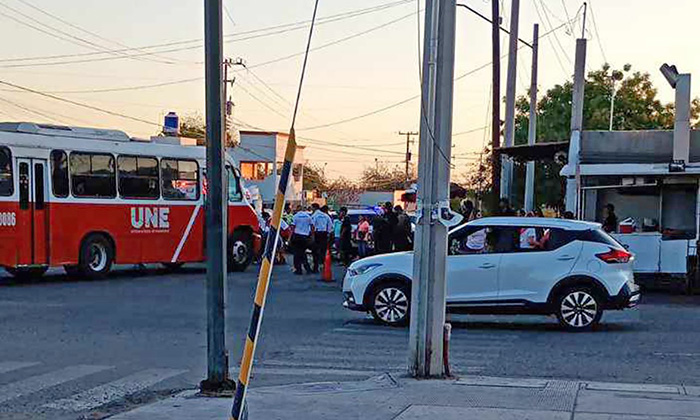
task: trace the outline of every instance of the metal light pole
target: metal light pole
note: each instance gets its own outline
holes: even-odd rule
[[[455,41],[455,0],[426,0],[424,48],[422,75],[421,117],[419,147],[418,209],[419,215],[417,223],[411,296],[411,309],[409,343],[409,371],[413,377],[442,377],[445,373],[443,354],[443,331],[445,320],[445,301],[446,293],[445,270],[447,255],[447,228],[441,221],[441,215],[449,198],[450,165]]]
[[[206,291],[207,313],[207,378],[200,384],[202,391],[214,393],[232,389],[234,384],[229,380],[228,369],[228,358],[225,346],[225,282],[227,270],[226,261],[226,242],[227,222],[224,195],[224,155],[223,134],[224,130],[222,73],[223,67],[222,34],[222,0],[205,0],[205,73],[206,95],[206,173],[207,177],[206,206],[206,256],[207,262]]]
[[[530,87],[530,107],[529,118],[528,145],[533,146],[536,141],[537,95],[538,50],[538,39],[539,25],[534,23],[533,33],[532,56],[531,84]],[[526,167],[525,199],[524,202],[526,211],[534,211],[534,201],[535,161],[528,161]]]
[[[506,94],[505,116],[504,139],[504,143],[505,147],[510,147],[514,145],[515,122],[515,96],[516,84],[517,62],[519,9],[520,0],[512,0],[510,28],[509,49],[508,60]],[[501,197],[511,200],[512,190],[513,163],[512,159],[503,156],[502,162],[501,183]]]

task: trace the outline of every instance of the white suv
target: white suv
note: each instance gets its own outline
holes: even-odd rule
[[[635,306],[639,300],[639,287],[634,283],[632,267],[633,255],[600,228],[599,224],[579,221],[545,218],[496,217],[480,219],[455,228],[449,233],[447,265],[447,311],[453,313],[505,314],[529,314],[556,315],[561,325],[570,330],[589,329],[600,321],[603,311],[607,309],[621,309]],[[348,268],[343,284],[344,306],[353,310],[370,312],[380,322],[391,325],[401,325],[407,322],[410,311],[411,278],[413,274],[413,252],[403,252],[374,256],[357,261]]]

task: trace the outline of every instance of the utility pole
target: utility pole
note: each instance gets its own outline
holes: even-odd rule
[[[501,180],[501,161],[500,157],[496,152],[500,145],[500,32],[500,24],[499,1],[493,0],[492,3],[492,121],[491,125],[492,131],[491,141],[492,179],[492,209],[497,209],[498,202],[501,192],[500,186]]]
[[[405,167],[405,176],[407,184],[410,180],[409,173],[409,166],[411,159],[410,145],[415,142],[410,138],[420,133],[416,132],[407,131],[409,132],[403,132],[399,131],[399,135],[406,135],[406,144]]]
[[[586,38],[576,39],[576,50],[574,80],[572,98],[571,134],[569,147],[568,160],[568,164],[575,168],[575,177],[567,177],[565,204],[566,210],[578,215],[579,205],[578,207],[580,180],[580,163],[579,159],[581,134],[582,128],[585,80]]]
[[[445,373],[443,354],[443,332],[445,321],[447,230],[445,213],[449,213],[449,190],[454,66],[455,44],[455,0],[426,0],[424,47],[422,74],[421,116],[419,147],[418,214],[414,257],[409,340],[409,371],[412,376],[421,378],[442,377]]]
[[[539,24],[534,24],[533,32],[532,55],[531,83],[530,88],[530,105],[528,135],[528,142],[529,146],[533,146],[536,141],[537,96],[538,51],[538,40]],[[535,172],[535,161],[528,161],[526,168],[525,198],[524,202],[526,211],[534,211],[534,194]]]
[[[233,389],[233,382],[229,380],[227,351],[225,347],[225,283],[227,270],[226,261],[226,243],[227,221],[224,196],[224,155],[222,134],[224,129],[222,71],[223,67],[222,34],[222,0],[205,0],[205,73],[206,95],[206,169],[208,184],[206,202],[206,246],[207,262],[206,291],[207,313],[207,378],[199,384],[203,392],[216,394]]]
[[[509,45],[507,79],[506,94],[504,143],[505,147],[512,147],[514,144],[515,120],[515,96],[516,84],[517,62],[519,8],[520,0],[512,0],[511,13]],[[503,166],[501,174],[501,197],[511,200],[512,194],[513,161],[509,158],[503,157]]]
[[[232,87],[235,81],[235,77],[229,78],[229,69],[234,66],[245,66],[244,62],[241,58],[237,58],[234,60],[230,58],[223,61],[224,76],[223,79],[223,97],[225,101],[225,114],[224,143],[225,147],[230,146],[232,141],[231,134],[232,116],[234,104],[228,90],[229,86]]]

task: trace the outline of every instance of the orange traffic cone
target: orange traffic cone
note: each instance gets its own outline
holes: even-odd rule
[[[332,260],[331,256],[330,247],[327,251],[324,262],[324,264],[322,276],[322,280],[326,282],[332,282],[333,280],[332,267]]]

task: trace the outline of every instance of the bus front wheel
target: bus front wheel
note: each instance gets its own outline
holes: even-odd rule
[[[79,263],[78,267],[81,275],[85,277],[94,279],[106,276],[110,270],[113,262],[114,252],[111,242],[104,236],[100,234],[91,234],[83,242],[80,253]]]
[[[252,261],[253,257],[253,243],[251,235],[246,232],[238,231],[233,233],[229,240],[228,261],[228,271],[240,272],[245,271]]]

